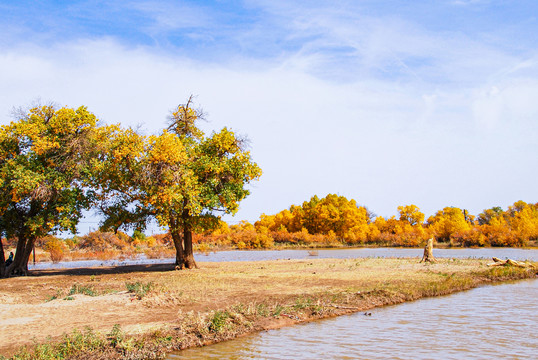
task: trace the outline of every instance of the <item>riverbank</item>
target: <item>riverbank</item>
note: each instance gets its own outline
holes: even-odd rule
[[[161,358],[166,352],[222,341],[255,331],[289,325],[299,322],[368,310],[374,307],[414,300],[422,297],[443,295],[494,282],[535,277],[536,270],[508,267],[487,267],[488,260],[441,259],[436,264],[419,264],[417,259],[319,259],[263,261],[257,262],[199,263],[201,269],[188,271],[173,271],[170,265],[147,265],[113,268],[40,271],[29,277],[1,280],[0,301],[1,320],[0,353],[10,356],[18,352],[20,358],[54,358],[53,354],[63,354],[71,358]],[[27,346],[26,351],[19,350],[21,346]]]

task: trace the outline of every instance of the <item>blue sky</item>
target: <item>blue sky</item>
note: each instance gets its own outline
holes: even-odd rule
[[[250,138],[252,154],[265,173],[232,221],[257,219],[261,213],[274,213],[318,194],[337,193],[356,200],[381,216],[396,215],[396,206],[414,203],[428,216],[445,206],[459,206],[476,214],[486,208],[509,205],[518,200],[537,202],[538,150],[538,7],[537,1],[444,0],[440,1],[250,1],[0,1],[0,123],[8,123],[12,107],[27,105],[38,99],[75,107],[84,104],[105,122],[141,127],[146,133],[156,133],[165,126],[168,111],[193,93],[208,115],[207,131],[227,126]]]

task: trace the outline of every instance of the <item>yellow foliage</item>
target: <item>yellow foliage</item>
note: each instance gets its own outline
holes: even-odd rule
[[[428,220],[429,229],[439,240],[448,242],[451,235],[458,232],[467,231],[471,229],[471,225],[466,221],[464,213],[461,209],[453,207],[445,207],[444,209],[437,212],[435,216],[431,216]]]
[[[185,149],[179,137],[165,130],[160,136],[150,136],[149,139],[150,149],[148,154],[148,158],[150,162],[156,163],[179,164],[186,160],[187,156],[186,157]]]

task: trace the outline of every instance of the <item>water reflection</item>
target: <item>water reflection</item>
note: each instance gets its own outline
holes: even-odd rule
[[[270,331],[199,349],[193,349],[169,355],[168,359],[379,359],[477,359],[508,358],[512,359],[535,358],[538,347],[538,338],[535,334],[538,318],[536,303],[538,296],[538,280],[529,280],[510,284],[483,287],[444,297],[427,299],[373,310],[371,316],[356,314]]]

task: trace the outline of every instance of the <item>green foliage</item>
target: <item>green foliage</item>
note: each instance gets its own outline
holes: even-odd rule
[[[143,228],[148,218],[155,218],[161,226],[168,227],[175,239],[174,244],[178,246],[181,231],[190,235],[194,231],[200,231],[217,226],[217,214],[232,214],[236,212],[240,201],[250,194],[245,185],[261,176],[261,169],[251,160],[250,153],[244,149],[244,142],[232,132],[226,128],[207,136],[196,126],[197,120],[203,117],[203,112],[192,108],[192,98],[185,104],[179,105],[170,117],[170,126],[160,134],[146,137],[139,135],[132,131],[116,131],[107,139],[109,152],[101,165],[98,186],[102,195],[100,209],[106,217],[103,227],[116,229],[128,226]],[[192,254],[192,245],[191,236],[183,237],[185,253]]]
[[[92,287],[84,286],[78,284],[74,284],[71,288],[68,293],[68,297],[69,296],[77,294],[81,294],[94,297],[94,296],[98,296],[98,294]]]
[[[28,258],[35,240],[57,231],[67,231],[76,232],[76,226],[84,210],[89,209],[93,198],[93,191],[88,185],[92,171],[91,160],[99,149],[97,119],[85,107],[56,109],[52,106],[40,106],[31,109],[16,121],[0,127],[0,214],[0,230],[8,237],[17,237],[19,246],[23,251],[17,252],[13,268],[23,273],[27,271]]]
[[[210,319],[209,324],[209,331],[217,333],[220,332],[225,329],[228,323],[228,319],[230,318],[230,313],[227,311],[215,311]]]
[[[112,329],[110,333],[107,334],[107,339],[113,347],[115,347],[119,345],[124,339],[124,333],[121,329],[121,328],[119,324],[115,324]]]
[[[96,350],[105,348],[105,343],[103,338],[95,333],[88,326],[83,333],[76,329],[70,334],[64,335],[61,341],[56,343],[52,343],[36,344],[32,350],[28,348],[24,348],[12,357],[9,359],[16,360],[41,360],[64,359],[70,358],[76,355],[87,353]],[[0,359],[7,359],[4,357],[0,357]]]
[[[279,304],[277,304],[274,309],[272,315],[272,316],[277,317],[281,315],[281,314],[285,309],[285,307]]]
[[[134,293],[139,300],[140,300],[150,292],[154,287],[154,283],[152,282],[145,283],[145,284],[139,281],[132,283],[128,283],[130,282],[125,283],[127,289],[129,293]]]

